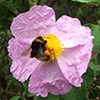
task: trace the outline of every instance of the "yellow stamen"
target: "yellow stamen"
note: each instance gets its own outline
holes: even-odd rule
[[[43,37],[45,41],[46,39],[47,42],[45,46],[46,46],[46,51],[44,52],[46,55],[50,55],[49,63],[50,61],[54,61],[57,57],[61,56],[63,48],[62,49],[62,45],[59,39],[53,34],[48,34],[48,35]]]

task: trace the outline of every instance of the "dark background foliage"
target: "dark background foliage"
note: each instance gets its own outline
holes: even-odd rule
[[[100,100],[100,0],[0,0],[0,100]],[[40,5],[38,4],[42,5],[46,4],[54,8],[57,18],[65,14],[70,16],[79,18],[81,20],[82,24],[82,25],[86,25],[90,27],[95,38],[93,42],[94,42],[94,46],[92,56],[87,72],[83,75],[84,81],[82,85],[82,87],[78,88],[73,87],[72,91],[65,95],[53,96],[55,95],[48,94],[50,95],[46,98],[37,97],[32,94],[29,93],[27,89],[28,89],[28,81],[22,84],[15,79],[14,78],[10,72],[10,68],[11,62],[10,57],[9,59],[7,50],[8,42],[8,41],[11,37],[10,26],[13,19],[15,17],[20,13],[27,11],[28,11],[31,6],[36,5]]]

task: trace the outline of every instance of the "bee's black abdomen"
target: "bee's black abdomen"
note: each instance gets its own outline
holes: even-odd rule
[[[36,43],[38,42],[33,41],[31,47],[32,48],[31,55],[32,58],[36,56],[37,54],[38,49],[40,48],[40,44]]]
[[[32,58],[36,56],[36,55],[32,50],[30,56]]]
[[[44,52],[46,49],[45,44],[46,46],[47,41],[45,40],[40,36],[36,38],[32,43],[31,48],[32,50],[30,56],[32,59],[34,57],[42,61],[46,61],[50,58],[44,54]]]
[[[38,49],[39,48],[39,44],[37,42],[33,41],[31,47],[33,49]]]

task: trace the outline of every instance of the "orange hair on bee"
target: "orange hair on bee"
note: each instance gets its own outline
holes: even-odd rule
[[[45,50],[44,53],[46,56],[50,56],[50,52],[47,50]]]

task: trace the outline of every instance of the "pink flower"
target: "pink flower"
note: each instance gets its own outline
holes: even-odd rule
[[[93,48],[92,40],[93,36],[91,36],[91,32],[89,28],[81,25],[80,21],[76,18],[73,18],[66,15],[64,15],[61,17],[56,21],[55,17],[55,13],[53,9],[45,5],[46,6],[34,6],[27,12],[20,14],[16,17],[14,18],[12,23],[11,26],[11,31],[14,37],[13,38],[9,40],[9,47],[8,45],[9,56],[11,57],[12,61],[11,69],[10,70],[14,77],[18,80],[22,82],[26,81],[30,76],[29,85],[29,92],[36,94],[37,96],[41,95],[42,97],[46,97],[48,94],[48,92],[53,94],[56,95],[60,94],[64,94],[70,91],[72,87],[72,85],[78,87],[80,87],[82,82],[83,81],[81,76],[86,72],[91,56],[92,46]],[[38,45],[34,50],[33,45],[35,41],[40,43],[41,44],[35,43]],[[41,37],[43,40],[37,38]],[[40,57],[44,57],[43,59]]]

